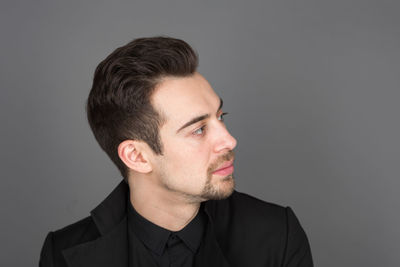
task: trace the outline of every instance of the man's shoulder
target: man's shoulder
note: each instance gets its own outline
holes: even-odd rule
[[[236,261],[241,263],[244,267],[245,262],[241,262],[242,258],[238,257],[236,252],[241,251],[243,255],[247,255],[250,259],[259,257],[258,252],[262,250],[269,253],[272,258],[280,259],[285,247],[288,227],[288,212],[289,208],[284,207],[280,205],[265,201],[245,193],[234,191],[231,196],[223,200],[216,200],[208,204],[208,210],[212,218],[216,236],[219,243],[224,252]],[[256,249],[253,244],[259,244]]]
[[[79,220],[53,232],[53,236],[55,240],[59,240],[61,242],[65,242],[65,246],[72,245],[78,243],[85,242],[99,236],[99,233],[95,224],[91,216],[88,216]]]
[[[48,234],[46,238],[46,242],[50,243],[55,251],[60,251],[74,246],[78,244],[90,241],[96,239],[99,235],[98,230],[91,216],[86,217],[57,230],[52,231]]]
[[[254,209],[252,210],[261,211],[266,211],[274,213],[278,212],[279,213],[285,210],[285,209],[286,208],[281,205],[263,200],[261,199],[246,193],[240,192],[235,190],[232,195],[231,194],[230,200],[232,204],[249,208],[249,204]]]
[[[239,215],[259,216],[261,218],[265,217],[269,219],[274,218],[281,218],[285,216],[286,208],[278,204],[273,203],[265,201],[249,194],[241,192],[235,190],[230,197],[221,201],[217,201],[214,204],[215,208],[220,209],[227,209],[231,212],[239,213]]]
[[[248,220],[253,224],[258,224],[261,226],[269,225],[273,229],[279,229],[283,230],[282,226],[286,224],[287,216],[287,208],[275,203],[265,201],[258,198],[245,193],[239,192],[236,191],[232,196],[231,202],[237,209],[237,216],[243,216],[250,219]]]
[[[293,262],[297,266],[313,266],[309,244],[306,235],[293,211],[290,207],[286,207],[259,199],[245,193],[234,191],[231,196],[223,200],[210,201],[206,206],[212,218],[216,237],[221,248],[224,251],[225,255],[239,266],[246,266],[249,258],[258,262],[257,266],[265,265],[272,266],[286,266],[287,262]]]
[[[51,262],[64,262],[64,258],[62,254],[62,251],[80,244],[94,240],[99,236],[98,230],[91,216],[88,216],[74,223],[68,225],[64,227],[57,230],[52,231],[48,233],[45,240],[41,251],[40,262],[40,266],[54,266],[49,263]]]
[[[239,192],[235,190],[229,198],[218,201],[213,201],[209,204],[210,208],[209,209],[216,221],[224,225],[235,223],[239,223],[242,225],[252,227],[262,226],[263,227],[267,226],[271,229],[280,229],[282,232],[287,219],[287,208],[277,204],[265,201],[245,193]]]

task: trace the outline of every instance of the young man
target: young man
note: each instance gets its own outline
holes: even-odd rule
[[[296,217],[291,209],[262,201],[234,190],[234,150],[237,141],[230,134],[224,124],[223,101],[214,91],[204,77],[197,72],[198,58],[192,48],[182,40],[163,37],[137,39],[117,49],[98,65],[95,73],[93,84],[87,103],[87,113],[90,126],[99,144],[119,169],[124,179],[104,201],[92,211],[90,216],[74,224],[48,234],[42,249],[40,261],[40,267],[119,266],[286,266],[313,266],[308,240]]]

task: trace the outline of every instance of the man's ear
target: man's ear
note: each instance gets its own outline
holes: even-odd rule
[[[125,140],[119,144],[118,149],[118,154],[120,158],[128,168],[134,171],[142,173],[148,173],[153,170],[149,158],[148,148],[144,142],[135,140]]]

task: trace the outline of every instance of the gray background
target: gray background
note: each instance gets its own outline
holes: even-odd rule
[[[120,181],[119,173],[97,145],[87,124],[84,109],[94,70],[98,63],[113,50],[134,38],[161,34],[182,38],[194,46],[200,55],[200,71],[223,99],[229,114],[226,119],[229,128],[238,141],[236,168],[237,189],[265,200],[293,208],[309,237],[316,266],[399,266],[400,237],[399,190],[399,165],[400,36],[400,3],[396,1],[272,1],[147,1],[143,2],[133,1],[74,1],[2,1],[0,15],[1,41],[1,101],[0,105],[1,133],[1,185],[0,189],[1,217],[0,266],[35,266],[46,234],[86,216]]]

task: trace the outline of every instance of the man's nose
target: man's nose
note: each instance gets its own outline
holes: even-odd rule
[[[219,139],[216,146],[215,147],[215,151],[218,152],[222,151],[223,150],[232,150],[236,147],[237,143],[237,141],[229,132],[225,127],[222,127],[221,132],[221,136],[220,134]]]

